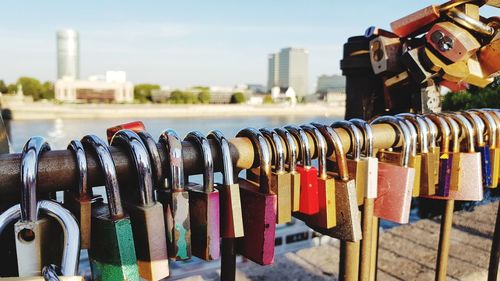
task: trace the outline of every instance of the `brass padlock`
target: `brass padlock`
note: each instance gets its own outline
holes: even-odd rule
[[[164,186],[157,189],[157,199],[163,205],[167,239],[167,247],[170,258],[178,260],[185,260],[191,258],[191,231],[189,201],[189,193],[185,189],[185,181],[183,165],[182,150],[182,144],[180,138],[174,130],[168,129],[161,134],[159,141],[165,147],[168,154],[167,157],[169,165],[167,172],[167,179]]]
[[[316,149],[315,149],[318,161],[318,196],[319,212],[309,217],[306,223],[312,225],[327,229],[330,229],[336,225],[336,215],[335,192],[335,181],[331,176],[327,174],[327,147],[325,138],[318,129],[318,128],[311,125],[304,125],[300,127],[305,130],[310,135],[314,141]]]
[[[498,37],[488,44],[480,48],[478,52],[478,60],[482,68],[483,72],[486,77],[492,77],[496,75],[500,72],[500,63],[498,59],[500,55],[500,34]]]
[[[292,197],[291,193],[292,183],[291,174],[285,171],[285,154],[282,141],[278,133],[266,128],[261,128],[260,131],[270,145],[273,159],[274,167],[271,171],[272,182],[271,183],[271,190],[277,197],[277,208],[276,223],[281,224],[287,223],[291,221],[292,210],[291,201]]]
[[[437,127],[437,133],[436,137],[439,136],[441,141],[440,153],[438,157],[439,164],[438,165],[439,180],[437,184],[436,193],[437,196],[448,196],[450,188],[451,168],[451,158],[449,157],[451,129],[444,117],[434,114],[429,114],[431,115],[425,116],[426,120],[431,120],[432,124]]]
[[[222,238],[236,238],[244,236],[241,203],[239,185],[234,181],[233,164],[231,157],[229,143],[228,141],[220,131],[215,130],[210,132],[207,138],[215,141],[217,145],[222,161],[222,168],[223,180],[222,184],[217,184],[216,187],[219,191],[220,209],[220,230]]]
[[[422,115],[420,116],[424,119],[428,126],[429,132],[428,149],[429,153],[431,156],[434,163],[434,167],[439,167],[440,159],[440,147],[437,145],[438,129],[436,125],[428,116]],[[433,171],[435,182],[434,180],[435,185],[438,185],[439,181],[439,169],[437,168]],[[443,122],[445,122],[444,119]]]
[[[378,124],[382,123],[389,124],[397,128],[396,133],[403,142],[401,150],[401,154],[387,151],[379,151],[378,155],[380,160],[379,164],[378,185],[378,196],[375,200],[374,215],[380,218],[399,223],[408,223],[411,205],[412,191],[414,185],[415,175],[415,169],[408,166],[411,152],[411,137],[408,127],[404,121],[391,116],[382,116],[374,119],[371,124]]]
[[[186,136],[184,140],[193,143],[197,148],[202,156],[203,162],[203,184],[188,183],[186,188],[189,193],[190,220],[192,236],[192,249],[193,255],[205,260],[214,260],[220,258],[220,213],[219,192],[214,187],[214,176],[213,159],[208,140],[199,131],[192,131]]]
[[[486,126],[487,132],[487,138],[488,136],[487,142],[489,147],[490,163],[491,184],[487,187],[495,188],[498,186],[498,182],[500,165],[500,148],[497,147],[497,138],[500,129],[497,125],[495,118],[486,111],[482,110],[472,110],[475,112],[482,118]]]
[[[298,173],[296,169],[297,163],[297,147],[294,140],[292,135],[286,130],[282,128],[275,128],[275,130],[278,134],[284,140],[284,144],[286,148],[287,152],[287,163],[288,171],[291,176],[291,202],[292,212],[298,212],[300,207],[300,194],[301,182],[300,173]]]
[[[395,37],[377,36],[369,42],[370,54],[370,58],[373,71],[375,74],[390,73],[396,73],[401,71],[399,60],[402,50],[400,39],[399,37],[393,38]]]
[[[151,166],[148,152],[139,135],[131,130],[125,129],[117,132],[110,141],[110,145],[114,146],[123,147],[131,156],[135,167],[138,187],[131,189],[135,196],[129,196],[124,200],[126,209],[130,217],[132,228],[138,268],[141,278],[148,280],[159,280],[169,276],[169,268],[163,210],[163,205],[154,199],[152,164]]]

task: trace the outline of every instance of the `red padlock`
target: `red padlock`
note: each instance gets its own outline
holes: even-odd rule
[[[145,125],[141,122],[143,121],[135,121],[133,122],[121,124],[108,128],[106,131],[108,143],[110,142],[115,133],[123,129],[128,129],[133,131],[137,133],[137,132],[144,131],[145,129]]]

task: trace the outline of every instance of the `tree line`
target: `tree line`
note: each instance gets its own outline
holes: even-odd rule
[[[153,99],[153,91],[160,90],[160,85],[156,84],[146,84],[138,84],[134,86],[134,99],[140,103],[157,102],[173,104],[210,104],[212,96],[210,92],[209,87],[199,86],[194,87],[189,90],[175,90],[171,92],[169,98],[165,98]],[[236,92],[231,95],[230,103],[234,104],[238,104],[246,102],[246,98],[244,94],[240,92]]]
[[[54,86],[53,82],[49,81],[42,82],[36,78],[23,76],[19,78],[15,83],[5,84],[4,80],[0,80],[0,93],[8,94],[7,93],[13,94],[17,92],[18,85],[21,85],[24,95],[33,97],[33,100],[36,101],[44,99],[51,100],[55,98],[54,91]]]

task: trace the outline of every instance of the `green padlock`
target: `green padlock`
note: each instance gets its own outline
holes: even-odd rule
[[[125,280],[129,281],[134,280],[140,281],[138,267],[136,261],[136,255],[130,218],[125,214],[122,206],[115,166],[108,147],[101,139],[94,135],[87,135],[81,141],[86,150],[94,154],[105,178],[105,185],[108,204],[101,203],[96,205],[92,210],[91,235],[91,247],[89,250],[89,258],[91,266],[93,280]]]

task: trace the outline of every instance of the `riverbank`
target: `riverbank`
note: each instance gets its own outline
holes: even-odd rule
[[[345,108],[326,104],[311,104],[297,105],[292,107],[287,105],[175,105],[153,104],[65,104],[35,103],[21,103],[19,104],[11,104],[6,108],[2,109],[14,120],[32,120],[55,119],[96,119],[119,118],[172,118],[227,117],[275,116],[314,116],[343,117]]]

